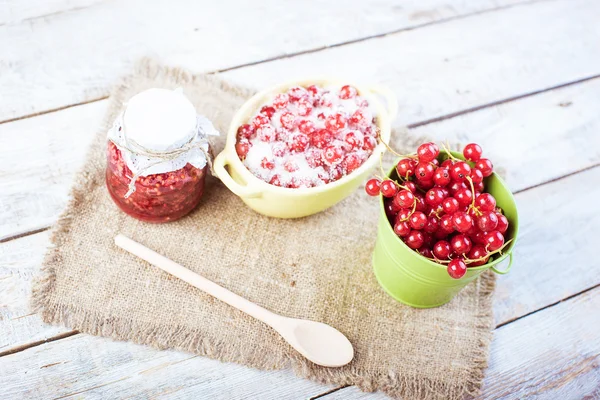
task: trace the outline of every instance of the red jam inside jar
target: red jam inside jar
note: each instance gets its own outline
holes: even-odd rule
[[[133,174],[123,158],[121,152],[113,142],[109,141],[107,149],[106,185],[113,200],[122,211],[135,218],[148,222],[159,223],[177,220],[192,211],[199,203],[203,194],[207,167],[199,169],[188,163],[182,168],[174,171],[138,177],[135,183],[135,191],[126,197]]]

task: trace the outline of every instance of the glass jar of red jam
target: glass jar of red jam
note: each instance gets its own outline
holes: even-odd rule
[[[206,135],[218,134],[207,119],[198,116],[193,106],[180,90],[150,89],[130,98],[125,110],[117,119],[108,134],[107,153],[106,184],[110,195],[119,208],[132,217],[148,222],[159,223],[177,220],[190,212],[199,204],[204,191],[205,179],[210,163],[210,148]]]

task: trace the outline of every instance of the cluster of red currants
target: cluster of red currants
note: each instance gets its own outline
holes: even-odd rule
[[[465,275],[467,268],[486,264],[492,255],[501,252],[506,243],[504,236],[509,224],[501,209],[496,207],[496,199],[490,194],[485,192],[484,179],[492,174],[493,166],[490,160],[482,157],[482,149],[478,144],[470,143],[463,150],[465,161],[455,158],[447,148],[442,156],[436,143],[425,143],[419,146],[416,154],[403,156],[396,166],[397,177],[390,177],[385,179],[373,178],[366,183],[366,192],[372,196],[383,195],[386,213],[395,233],[411,248],[430,260],[447,265],[448,274],[453,278],[459,279]]]

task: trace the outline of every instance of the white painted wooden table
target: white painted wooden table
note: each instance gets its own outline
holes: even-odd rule
[[[596,251],[600,237],[600,167],[600,3],[596,0],[432,0],[262,1],[223,0],[215,1],[3,0],[0,4],[0,399],[102,398],[345,399],[382,399],[381,394],[364,394],[354,388],[321,385],[295,377],[290,371],[264,372],[181,353],[115,342],[43,324],[26,306],[31,280],[49,243],[47,231],[66,203],[73,175],[104,113],[109,85],[142,55],[159,56],[164,62],[197,71],[220,71],[228,79],[258,88],[297,76],[335,74],[355,80],[383,83],[395,90],[402,108],[396,124],[411,124],[416,134],[463,142],[478,141],[495,162],[507,170],[508,183],[516,193],[522,224],[512,272],[499,278],[494,307],[496,326],[482,398],[528,398],[561,399],[600,398],[600,265]]]

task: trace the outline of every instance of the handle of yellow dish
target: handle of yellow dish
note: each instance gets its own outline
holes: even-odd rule
[[[494,266],[491,267],[491,268],[495,273],[500,274],[507,274],[510,270],[512,266],[513,262],[513,255],[512,250],[509,254],[509,263],[507,268],[503,270],[499,270]]]
[[[229,173],[225,168],[226,165],[229,165],[229,161],[227,159],[226,151],[222,151],[215,159],[213,163],[213,167],[217,176],[227,187],[231,191],[235,194],[240,197],[247,198],[255,198],[261,196],[261,192],[255,189],[249,188],[251,187],[241,185],[233,179]]]
[[[397,113],[398,109],[398,103],[397,98],[393,91],[386,87],[381,85],[373,85],[368,88],[371,92],[384,98],[387,106],[387,111],[390,121],[394,119]]]

